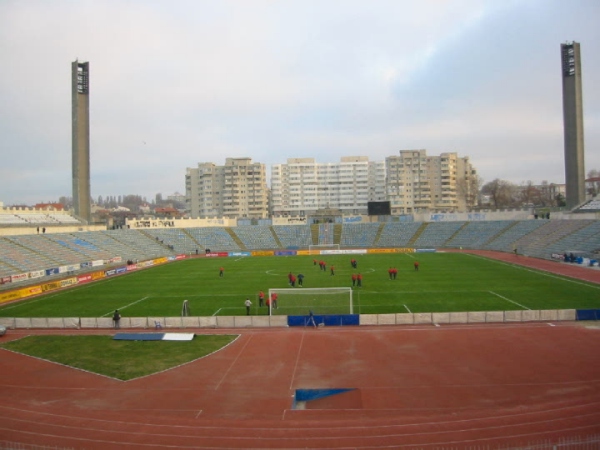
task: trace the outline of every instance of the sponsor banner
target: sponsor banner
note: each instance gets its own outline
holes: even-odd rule
[[[350,249],[348,250],[322,250],[321,249],[320,254],[325,255],[332,255],[351,254],[363,254],[367,253],[367,249]]]
[[[308,250],[300,250],[296,252],[297,255],[302,256],[307,256],[313,254]]]
[[[39,270],[37,271],[33,271],[28,274],[30,279],[37,278],[39,278],[45,276],[45,271],[43,270]]]
[[[116,269],[112,269],[108,270],[104,272],[106,277],[114,275],[117,273]]]
[[[137,264],[137,267],[140,268],[150,267],[154,265],[154,261],[152,260],[148,260],[150,261],[144,261],[140,263]]]
[[[415,249],[413,248],[399,248],[394,250],[398,253],[414,253],[415,251]]]
[[[134,265],[130,265],[126,266],[126,271],[134,271],[138,269],[136,268],[138,268],[136,264],[132,264]]]
[[[393,253],[396,252],[396,249],[384,248],[376,248],[372,249],[368,249],[368,253],[371,254]]]
[[[208,253],[204,256],[209,257],[227,257],[228,255],[228,253],[226,252],[210,252],[212,253]]]
[[[93,280],[98,280],[104,278],[105,278],[105,273],[100,271],[99,272],[95,272],[91,274],[91,276]]]
[[[81,266],[79,265],[65,265],[67,266],[63,266],[59,267],[59,273],[65,273],[77,271],[79,270]]]
[[[165,257],[161,257],[163,258],[158,258],[153,260],[153,263],[156,265],[166,263],[168,262],[168,259]]]
[[[179,260],[187,258],[188,257],[184,254],[180,254],[182,255],[178,255],[174,258],[177,260]]]
[[[116,269],[116,274],[121,274],[127,272],[127,267],[121,267]]]
[[[37,285],[39,286],[33,286],[26,288],[20,290],[21,298],[29,297],[29,296],[41,294],[42,290],[41,286]]]
[[[274,254],[276,256],[294,256],[298,253],[296,251],[292,250],[283,250],[279,251],[275,251]]]
[[[23,274],[12,275],[11,277],[11,281],[13,282],[17,282],[26,280],[28,279],[28,275],[27,273],[23,273]]]
[[[61,287],[63,287],[72,286],[77,284],[77,278],[73,277],[74,278],[70,278],[63,280],[61,280],[60,283]]]
[[[92,267],[92,262],[82,262],[84,263],[80,263],[80,268],[83,269]]]
[[[58,289],[62,287],[60,281],[55,281],[57,282],[52,282],[43,284],[41,287],[44,292]]]
[[[3,303],[11,301],[20,299],[21,298],[21,294],[19,290],[15,291],[12,291],[4,293],[0,293],[0,303]]]
[[[436,252],[436,249],[415,249],[415,252],[418,253],[432,253]]]
[[[59,268],[57,267],[55,268],[46,269],[46,275],[49,276],[57,274],[59,274]]]
[[[172,256],[168,256],[167,259],[169,261],[175,261],[179,258]],[[183,259],[182,257],[181,259]]]
[[[104,265],[104,260],[94,260],[96,261],[92,261],[91,264],[92,267],[96,267]]]
[[[273,256],[274,252],[272,251],[252,251],[251,254],[253,256]]]
[[[87,283],[92,281],[92,276],[89,274],[85,275],[79,276],[77,278],[77,284],[82,284]]]
[[[0,278],[0,284],[6,284],[11,282],[11,277],[9,276],[5,276]]]
[[[230,252],[229,251],[228,256],[232,257],[243,256],[251,256],[251,252]]]

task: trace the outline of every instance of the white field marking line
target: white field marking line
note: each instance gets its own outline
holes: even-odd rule
[[[220,386],[231,371],[233,367],[244,351],[247,346],[248,346],[254,335],[252,334],[251,333],[248,339],[238,353],[238,354],[229,366],[217,384],[214,389],[215,391],[219,389]]]
[[[131,306],[147,299],[150,296],[147,296],[143,298],[129,304],[121,307],[116,309],[120,310],[123,310],[130,306]],[[105,314],[100,317],[105,317],[109,315],[113,314],[112,310],[111,312]]]
[[[525,309],[530,310],[532,310],[531,309],[527,307],[509,299],[492,291],[487,291],[490,293],[502,299],[512,303]]]
[[[410,309],[408,308],[406,304],[402,305],[405,307],[408,312],[408,313],[412,313]]]
[[[222,309],[223,308],[219,308],[212,316],[215,316],[219,314],[219,313]]]
[[[534,270],[521,265],[508,263],[503,261],[497,260],[491,258],[487,258],[477,255],[466,253],[464,254],[472,257],[482,259],[496,263],[519,269],[559,280],[569,282],[591,288],[596,289],[600,289],[600,285],[589,284],[578,281],[570,278],[566,276],[557,276],[553,274],[542,269],[538,269]]]
[[[294,384],[295,374],[297,370],[300,358],[301,352],[303,346],[303,342],[305,335],[306,331],[302,332],[301,340],[297,355],[296,360],[292,374],[291,379],[290,386],[290,390],[292,390]]]

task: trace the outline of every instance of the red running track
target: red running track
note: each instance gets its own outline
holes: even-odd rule
[[[198,333],[239,333],[241,337],[220,352],[169,371],[128,382],[122,382],[0,349],[0,440],[77,449],[308,448],[488,448],[600,433],[600,328],[580,323],[528,323],[488,325],[396,326],[305,329],[194,330]],[[307,403],[304,410],[292,409],[294,389],[355,388],[350,392]],[[43,330],[13,330],[3,339],[14,339],[31,333],[91,333],[87,331]]]

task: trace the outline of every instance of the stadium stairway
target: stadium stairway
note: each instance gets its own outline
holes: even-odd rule
[[[248,250],[246,246],[240,238],[238,237],[233,229],[229,227],[226,227],[225,230],[232,238],[237,245],[238,245],[240,249],[244,250]]]
[[[278,248],[284,248],[284,247],[273,227],[274,226],[269,226],[269,228],[272,234],[274,239],[277,244]]]

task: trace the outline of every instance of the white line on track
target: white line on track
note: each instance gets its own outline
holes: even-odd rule
[[[305,337],[305,332],[303,332],[301,338],[300,345],[297,354],[296,360],[292,374],[291,379],[290,386],[290,390],[293,389],[295,376],[298,366],[302,349],[304,337]]]
[[[532,310],[531,309],[519,303],[509,299],[492,291],[487,291],[490,293],[502,299],[512,303],[525,309],[530,310]]]
[[[240,350],[238,354],[235,358],[231,363],[217,384],[214,389],[215,391],[219,389],[220,386],[228,375],[237,361],[244,352],[246,348],[249,344],[253,337],[253,335],[249,335],[249,337],[243,346]]]

